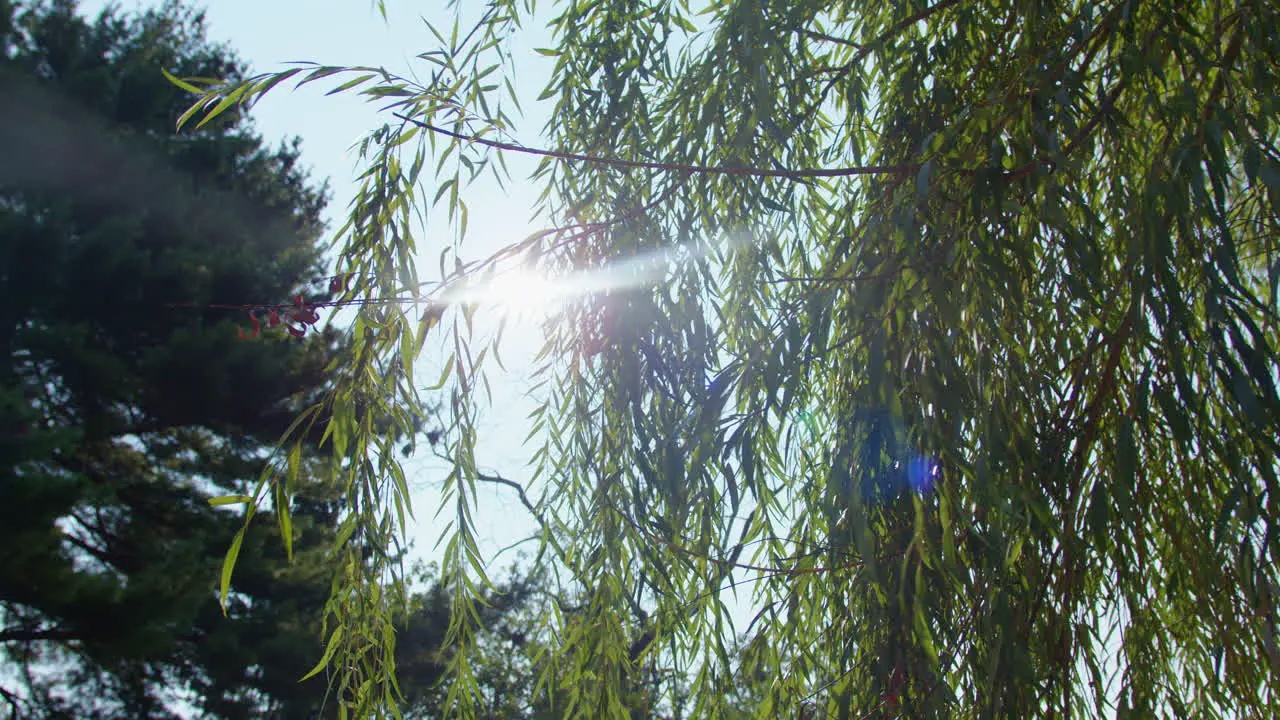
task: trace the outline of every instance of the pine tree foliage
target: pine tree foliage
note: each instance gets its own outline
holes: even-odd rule
[[[172,126],[188,99],[156,70],[157,63],[188,75],[233,76],[244,72],[231,52],[206,40],[200,14],[174,3],[132,16],[113,11],[89,21],[69,2],[0,4],[0,315],[0,614],[0,715],[27,720],[86,718],[279,718],[297,720],[337,716],[327,674],[299,683],[324,650],[321,623],[331,592],[334,545],[344,511],[314,437],[300,450],[297,483],[276,496],[290,502],[292,562],[283,547],[284,530],[264,516],[245,533],[225,616],[218,604],[218,569],[243,520],[234,508],[210,506],[211,495],[252,493],[278,437],[328,386],[326,366],[344,357],[344,343],[331,331],[295,343],[247,342],[237,338],[243,314],[204,306],[230,299],[274,303],[311,291],[311,278],[322,270],[318,246],[325,195],[301,170],[297,145],[267,148],[244,116],[230,114],[198,131],[177,133]],[[413,639],[398,654],[409,709],[432,715],[448,609],[432,577],[416,573],[397,627]],[[521,596],[509,586],[508,608]]]
[[[1280,710],[1277,635],[1280,399],[1277,395],[1280,172],[1277,6],[1264,1],[819,1],[600,2],[494,3],[476,26],[433,29],[421,83],[376,68],[300,67],[232,83],[202,85],[189,119],[215,117],[290,78],[308,82],[332,76],[389,111],[365,147],[368,164],[341,251],[343,264],[365,280],[347,298],[360,304],[355,353],[369,367],[411,368],[423,334],[389,297],[430,303],[421,327],[453,337],[452,520],[445,573],[459,579],[452,624],[451,707],[461,717],[479,713],[469,656],[484,579],[469,515],[476,481],[475,412],[487,366],[468,332],[471,308],[449,292],[492,266],[448,261],[449,241],[430,237],[424,248],[443,249],[438,285],[418,283],[410,208],[443,202],[465,227],[467,181],[513,152],[541,154],[545,210],[563,225],[507,247],[495,260],[529,256],[549,273],[605,272],[629,282],[583,294],[560,315],[542,360],[549,398],[534,416],[547,441],[535,476],[521,480],[544,531],[545,560],[585,595],[576,613],[547,605],[549,683],[564,691],[563,717],[628,718],[631,686],[648,657],[692,673],[690,717],[725,717],[729,686],[748,679],[760,693],[756,717],[1274,717]],[[401,423],[413,413],[413,388],[370,372],[340,379],[329,426],[363,542],[393,548],[407,494],[395,459],[351,410],[361,397]],[[380,578],[355,573],[338,582],[332,662],[350,674],[355,717],[394,716],[392,670],[351,638],[385,626]],[[551,21],[555,74],[542,97],[555,107],[542,137],[512,121],[509,41],[526,23]],[[734,653],[725,585],[753,577],[757,610],[744,654]]]
[[[298,411],[324,388],[324,366],[336,355],[333,335],[300,345],[241,343],[229,312],[171,307],[235,296],[285,300],[320,268],[316,246],[324,198],[297,165],[297,148],[268,149],[242,118],[232,116],[200,133],[174,134],[171,124],[183,95],[155,72],[155,63],[171,63],[193,74],[234,74],[242,71],[229,52],[206,42],[198,15],[174,5],[131,17],[110,11],[93,23],[79,16],[73,2],[4,6],[0,92],[6,99],[0,118],[0,306],[4,364],[0,368],[4,431],[0,587],[6,679],[23,687],[7,697],[17,717],[175,717],[175,694],[214,717],[244,717],[273,709],[287,716],[321,704],[325,683],[297,684],[320,645],[315,628],[329,594],[325,568],[337,507],[320,474],[298,504],[299,563],[288,567],[277,532],[264,525],[247,538],[241,586],[229,622],[215,604],[217,566],[238,525],[235,517],[206,503],[211,490],[242,492],[261,472],[264,454]],[[262,627],[274,628],[270,642],[256,639]]]

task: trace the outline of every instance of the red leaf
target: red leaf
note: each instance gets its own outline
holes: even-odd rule
[[[289,328],[289,331],[292,336],[296,338],[301,339],[305,336],[306,332],[305,327],[300,327],[294,326]]]
[[[268,327],[273,328],[277,327],[282,323],[278,309],[273,309],[270,314],[268,320]]]

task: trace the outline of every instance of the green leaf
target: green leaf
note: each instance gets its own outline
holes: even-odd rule
[[[292,562],[294,558],[293,547],[293,540],[291,508],[289,506],[289,498],[287,494],[283,493],[279,493],[276,511],[280,532],[286,551],[286,556],[289,562]]]
[[[1117,430],[1115,466],[1116,470],[1115,481],[1117,490],[1111,494],[1118,502],[1122,517],[1132,517],[1129,513],[1133,489],[1135,485],[1136,468],[1138,460],[1132,420],[1126,416],[1122,416]]]
[[[286,475],[283,483],[276,481],[275,508],[282,540],[286,550],[286,555],[289,561],[293,561],[293,538],[291,512],[291,497],[292,489],[298,486],[301,467],[301,440],[293,442],[288,453]]]
[[[678,14],[674,14],[670,16],[670,18],[674,25],[689,33],[694,34],[698,32],[696,26],[692,24],[689,20]]]
[[[262,80],[255,86],[251,92],[255,97],[259,97],[265,94],[279,84],[301,72],[303,68],[293,68],[286,71],[274,74]]]
[[[214,95],[208,95],[197,100],[185,111],[181,114],[176,122],[176,128],[180,129],[198,112],[205,108],[216,99]]]
[[[314,667],[299,680],[299,682],[305,681],[316,675],[327,667],[333,658],[344,636],[344,630],[341,625],[334,630],[329,639],[321,659]]]
[[[415,355],[420,354],[425,343],[426,338],[430,331],[438,325],[443,315],[443,307],[433,306],[425,310],[419,324],[416,338],[414,343]],[[440,384],[443,385],[443,377]]]
[[[223,614],[227,615],[227,607],[231,578],[248,526],[248,519],[235,535],[225,555],[220,578],[220,603]]]
[[[348,68],[342,67],[325,66],[316,69],[307,74],[298,84],[300,86],[331,76],[338,73],[345,72]]]
[[[238,103],[249,87],[241,85],[222,97],[221,101],[212,109],[206,112],[203,118],[197,123],[196,128],[198,129],[202,127],[210,121],[222,114],[225,110]]]
[[[760,199],[760,203],[766,208],[773,211],[791,214],[791,210],[786,206],[763,195]]]
[[[328,91],[324,94],[327,96],[338,94],[364,83],[377,76],[372,73],[368,73],[356,77],[347,81]]]
[[[223,506],[250,503],[254,499],[246,495],[225,495],[209,498],[208,501],[209,505],[216,507]]]
[[[190,93],[198,95],[202,95],[203,91],[199,88],[173,75],[161,67],[161,71],[165,78],[178,87]]]

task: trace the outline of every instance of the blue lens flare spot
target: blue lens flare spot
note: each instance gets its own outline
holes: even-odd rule
[[[938,465],[933,459],[925,456],[915,456],[908,461],[906,467],[906,481],[911,490],[919,494],[927,494],[932,488],[939,470]]]

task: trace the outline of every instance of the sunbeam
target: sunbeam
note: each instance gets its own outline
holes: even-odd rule
[[[656,285],[663,281],[673,267],[713,254],[716,248],[705,244],[701,248],[687,244],[617,260],[601,267],[585,269],[551,277],[528,262],[461,280],[446,288],[438,300],[445,304],[469,304],[492,308],[510,317],[543,317],[554,312],[574,298],[593,293]],[[722,247],[730,251],[749,240],[745,237],[732,239]]]

